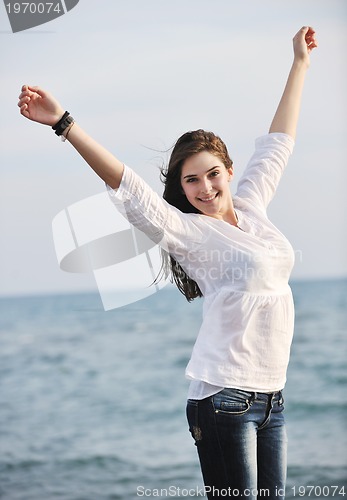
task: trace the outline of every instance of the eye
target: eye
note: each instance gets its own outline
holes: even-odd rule
[[[215,177],[219,175],[219,171],[217,170],[215,170],[211,172],[210,175],[211,177]]]
[[[197,179],[193,177],[192,178],[188,178],[186,181],[187,183],[191,183],[196,181]]]

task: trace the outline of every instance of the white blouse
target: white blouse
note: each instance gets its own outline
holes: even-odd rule
[[[273,196],[293,148],[294,142],[290,136],[280,133],[271,133],[257,139],[255,151],[240,180],[233,201],[238,218],[239,229],[224,221],[200,214],[185,214],[170,205],[154,191],[132,170],[125,166],[120,187],[116,190],[109,189],[110,196],[129,222],[144,232],[156,243],[167,249],[189,276],[197,282],[204,296],[203,319],[185,374],[192,382],[188,397],[200,399],[225,387],[229,387],[258,392],[274,392],[284,388],[294,325],[294,310],[292,296],[288,281],[294,262],[294,252],[286,238],[267,218],[266,209]]]

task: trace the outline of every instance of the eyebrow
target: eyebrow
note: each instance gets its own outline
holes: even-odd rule
[[[184,176],[184,178],[183,179],[195,177],[197,177],[197,174],[191,174]],[[216,168],[221,168],[219,167],[221,166],[218,165],[214,166],[205,172],[206,173],[207,173],[215,169]]]

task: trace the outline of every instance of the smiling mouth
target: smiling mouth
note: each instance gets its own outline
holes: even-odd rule
[[[217,197],[218,193],[217,191],[217,193],[211,196],[204,198],[198,198],[198,200],[204,203],[210,203]]]

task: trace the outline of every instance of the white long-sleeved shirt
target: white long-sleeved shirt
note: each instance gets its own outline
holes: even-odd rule
[[[271,392],[283,389],[285,384],[294,324],[294,310],[292,296],[288,281],[294,262],[294,252],[286,238],[268,219],[266,209],[274,194],[293,147],[293,139],[285,134],[273,133],[257,138],[255,151],[240,180],[233,201],[238,220],[238,228],[224,221],[200,214],[186,214],[171,206],[154,191],[132,170],[125,166],[121,184],[117,190],[109,190],[111,197],[130,222],[170,252],[191,278],[197,282],[204,296],[203,319],[185,375],[193,381],[190,392],[197,399],[215,392],[220,388],[229,387],[258,392]]]

